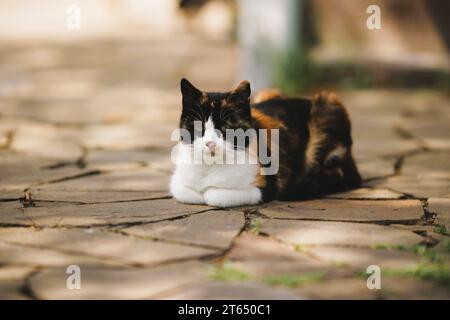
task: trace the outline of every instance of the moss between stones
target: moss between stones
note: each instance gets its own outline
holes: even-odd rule
[[[251,276],[246,272],[233,267],[232,263],[226,262],[221,265],[215,266],[210,274],[210,278],[213,280],[223,282],[239,282],[246,281],[250,280]]]
[[[265,283],[272,286],[282,286],[290,288],[295,288],[302,285],[322,281],[325,277],[325,273],[319,272],[312,273],[308,273],[300,275],[283,275],[267,277],[265,280]]]
[[[430,280],[441,285],[447,286],[450,285],[450,263],[447,258],[436,252],[433,248],[429,248],[425,245],[403,246],[401,245],[383,244],[375,246],[375,249],[388,250],[396,250],[412,252],[416,255],[421,257],[421,262],[414,267],[395,270],[382,270],[382,274],[390,276],[410,277],[425,280]],[[443,243],[445,251],[450,252],[450,241],[446,240]]]

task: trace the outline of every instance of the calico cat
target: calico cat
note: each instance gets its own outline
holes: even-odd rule
[[[176,166],[170,185],[170,193],[180,202],[195,204],[206,204],[218,207],[229,207],[256,204],[276,199],[289,200],[312,198],[357,186],[361,180],[351,150],[352,142],[350,121],[346,110],[334,94],[321,93],[311,99],[286,97],[275,90],[262,91],[256,98],[254,104],[250,104],[251,85],[246,81],[242,81],[233,91],[222,93],[201,92],[188,81],[181,79],[182,109],[180,121],[180,129],[183,134],[172,155]],[[265,135],[245,135],[243,140],[227,133],[232,132],[246,132],[251,131],[265,132]],[[270,161],[263,161],[262,145],[264,146]],[[201,162],[192,161],[194,153],[200,155]],[[276,162],[278,170],[270,172]],[[251,147],[256,145],[257,152],[253,152]],[[217,161],[225,158],[225,162]]]

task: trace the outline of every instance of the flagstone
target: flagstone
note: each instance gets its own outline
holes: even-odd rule
[[[176,218],[207,210],[212,208],[201,205],[188,205],[179,203],[172,199],[159,199],[157,200],[150,200],[86,204],[71,204],[61,203],[55,206],[47,207],[31,207],[23,209],[23,221],[33,220],[34,225],[39,226],[53,227],[60,226],[84,226],[107,225],[130,224],[137,223],[152,222]],[[9,221],[4,216],[3,221]]]
[[[123,263],[123,265],[153,265],[176,260],[200,257],[216,254],[218,253],[213,250],[180,245],[130,237],[115,233],[101,231],[96,229],[68,229],[70,230],[59,229],[25,230],[22,228],[9,228],[5,229],[0,229],[0,241],[11,244],[48,249],[57,250],[64,253],[71,253],[77,255],[82,255],[93,258],[110,260]]]
[[[404,197],[404,195],[398,192],[393,191],[388,189],[368,188],[363,187],[361,188],[353,189],[348,191],[331,194],[326,196],[326,198],[346,199],[350,199],[354,200],[359,199],[366,199],[375,200],[379,199],[384,200],[400,199]]]
[[[6,190],[10,192],[20,192],[27,188],[47,183],[52,181],[75,176],[92,173],[92,170],[80,169],[73,166],[67,167],[63,167],[52,169],[51,166],[55,164],[55,161],[35,157],[31,155],[5,151],[0,151],[0,171],[2,174],[0,181],[0,190]]]
[[[296,251],[294,246],[289,246],[273,239],[266,237],[255,235],[246,231],[238,237],[230,251],[226,257],[227,261],[231,263],[231,267],[247,273],[253,279],[259,279],[263,281],[269,277],[274,276],[299,275],[311,273],[321,273],[326,274],[331,272],[335,273],[340,271],[331,268],[326,264],[306,253],[299,250]]]
[[[181,289],[175,293],[156,297],[169,300],[303,300],[304,298],[300,295],[286,289],[280,288],[273,288],[253,283],[211,283],[207,282],[201,284],[188,286]]]
[[[111,191],[167,191],[168,189],[170,177],[168,173],[149,168],[142,167],[140,168],[134,168],[130,170],[116,170],[104,172],[99,174],[72,179],[65,181],[58,182],[48,186],[49,189],[66,189],[74,190]]]
[[[271,205],[258,211],[264,215],[271,218],[290,219],[300,219],[340,221],[371,222],[397,222],[402,221],[406,222],[413,221],[419,221],[423,214],[423,210],[420,201],[416,200],[351,200],[329,199],[320,199],[316,200],[304,201],[285,203],[281,203],[278,205]]]
[[[386,250],[370,248],[354,248],[327,246],[313,246],[307,251],[312,255],[332,265],[339,266],[356,268],[365,273],[366,268],[371,265],[378,265],[382,270],[393,269],[411,268],[415,266],[420,262],[420,258],[412,253],[393,249],[391,250]]]
[[[123,261],[117,261],[110,259],[91,257],[82,254],[71,252],[65,252],[54,248],[34,247],[28,243],[22,244],[12,244],[0,240],[0,263],[6,266],[11,265],[16,266],[20,266],[24,268],[49,267],[57,266],[66,267],[73,264],[94,265],[119,266],[123,265]],[[11,277],[11,279],[17,277],[14,274],[6,273],[5,277]],[[23,234],[25,234],[29,231],[22,230]],[[0,228],[0,233],[4,232]],[[3,274],[1,270],[0,268],[0,274]]]
[[[208,269],[206,264],[196,261],[167,265],[151,268],[129,269],[111,269],[93,268],[80,266],[81,270],[81,290],[68,290],[66,286],[67,275],[64,268],[54,268],[44,270],[31,278],[30,284],[33,292],[39,299],[140,299],[151,298],[156,295],[171,291],[189,284],[202,282],[207,280]]]
[[[433,213],[437,213],[435,224],[438,224],[446,227],[447,230],[450,230],[450,198],[432,198],[428,200],[428,210]]]
[[[233,211],[214,210],[192,215],[183,219],[146,224],[126,228],[121,230],[128,234],[144,237],[174,241],[181,243],[194,244],[198,245],[215,247],[223,249],[228,248],[236,235],[240,232],[243,227],[245,222],[244,216],[243,212]]]
[[[318,221],[284,220],[271,219],[262,224],[261,231],[262,232],[286,242],[302,245],[325,245],[348,246],[362,247],[367,246],[374,246],[384,244],[413,245],[420,243],[422,239],[420,236],[412,232],[400,230],[386,226],[372,224],[343,222]]]
[[[23,283],[18,281],[0,281],[0,300],[25,300],[29,299],[22,291]]]
[[[82,190],[62,189],[55,187],[58,185],[47,185],[30,189],[29,193],[33,199],[41,201],[69,202],[76,203],[83,203],[87,204],[91,203],[125,202],[138,201],[165,198],[170,197],[168,193],[156,191],[128,191],[106,190]]]

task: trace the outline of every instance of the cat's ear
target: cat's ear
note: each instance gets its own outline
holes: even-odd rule
[[[191,84],[187,79],[183,78],[182,80],[181,78],[180,86],[181,92],[183,96],[183,101],[194,101],[198,100],[201,96],[202,95],[201,91]]]
[[[249,102],[250,97],[251,93],[250,83],[245,80],[240,82],[238,86],[232,91],[230,93],[228,97],[229,101],[240,102]]]

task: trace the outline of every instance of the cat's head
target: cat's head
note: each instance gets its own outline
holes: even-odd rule
[[[180,84],[182,96],[182,111],[180,121],[180,128],[189,133],[189,138],[183,137],[182,142],[186,144],[191,144],[195,150],[200,151],[205,155],[214,156],[230,149],[239,150],[244,150],[248,145],[248,139],[241,140],[228,134],[233,130],[241,129],[245,131],[251,128],[250,97],[251,91],[249,81],[242,81],[233,91],[220,93],[214,92],[204,92],[196,88],[187,79],[182,79]]]

